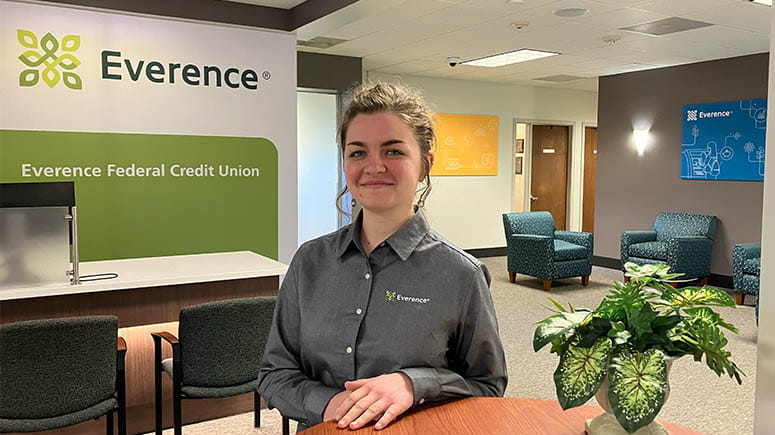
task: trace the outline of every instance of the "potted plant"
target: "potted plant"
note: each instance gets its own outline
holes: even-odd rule
[[[697,362],[704,358],[708,367],[720,376],[725,372],[740,384],[742,371],[730,359],[731,353],[725,349],[727,342],[721,328],[737,333],[737,328],[724,321],[710,306],[735,307],[734,301],[726,292],[709,286],[674,288],[669,282],[682,274],[671,274],[667,265],[638,265],[626,262],[625,268],[628,281],[624,283],[615,282],[609,293],[594,310],[578,309],[569,304],[568,310],[550,298],[556,309],[554,314],[538,323],[532,344],[536,352],[551,342],[551,352],[560,355],[560,362],[554,374],[557,397],[563,410],[582,405],[598,392],[605,380],[610,386],[606,395],[612,411],[621,428],[630,433],[651,424],[663,406],[668,390],[668,362],[686,355],[692,355]]]

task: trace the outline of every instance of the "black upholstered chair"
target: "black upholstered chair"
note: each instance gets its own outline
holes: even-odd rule
[[[17,432],[34,432],[65,427],[107,415],[107,434],[114,434],[113,413],[118,412],[118,433],[122,435],[126,433],[124,361],[127,346],[121,337],[117,337],[118,322],[115,316],[86,316],[82,317],[36,320],[0,325],[0,433]]]
[[[260,397],[256,391],[260,363],[272,321],[276,297],[259,297],[257,298],[233,299],[201,304],[181,309],[179,317],[179,338],[168,332],[152,333],[155,350],[155,372],[156,434],[162,434],[162,371],[171,376],[173,385],[173,425],[175,435],[182,434],[181,399],[193,399],[227,397],[254,392],[254,427],[260,427]],[[162,361],[162,339],[172,346],[172,358]],[[289,433],[289,420],[283,416],[283,433]]]

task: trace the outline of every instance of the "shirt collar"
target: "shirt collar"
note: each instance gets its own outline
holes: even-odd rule
[[[428,234],[430,228],[423,214],[422,209],[418,208],[414,215],[393,234],[384,241],[398,254],[402,261],[406,261],[425,236]],[[341,241],[337,251],[337,256],[341,257],[351,245],[354,245],[363,252],[359,236],[361,231],[363,215],[361,211],[352,224]]]

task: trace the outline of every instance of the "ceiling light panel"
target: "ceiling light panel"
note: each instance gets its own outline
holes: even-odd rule
[[[678,17],[672,17],[664,19],[621,28],[621,30],[625,30],[652,35],[659,36],[705,27],[714,25],[711,23],[687,19]]]
[[[771,0],[749,0],[755,3],[770,6],[772,6],[773,1]]]
[[[518,50],[487,57],[461,62],[461,64],[486,67],[498,67],[537,59],[559,55],[561,53],[529,49],[521,49]]]

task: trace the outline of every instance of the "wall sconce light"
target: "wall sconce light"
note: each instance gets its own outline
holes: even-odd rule
[[[639,155],[643,155],[649,138],[649,130],[641,130],[635,129],[633,133],[635,140],[636,147]]]

